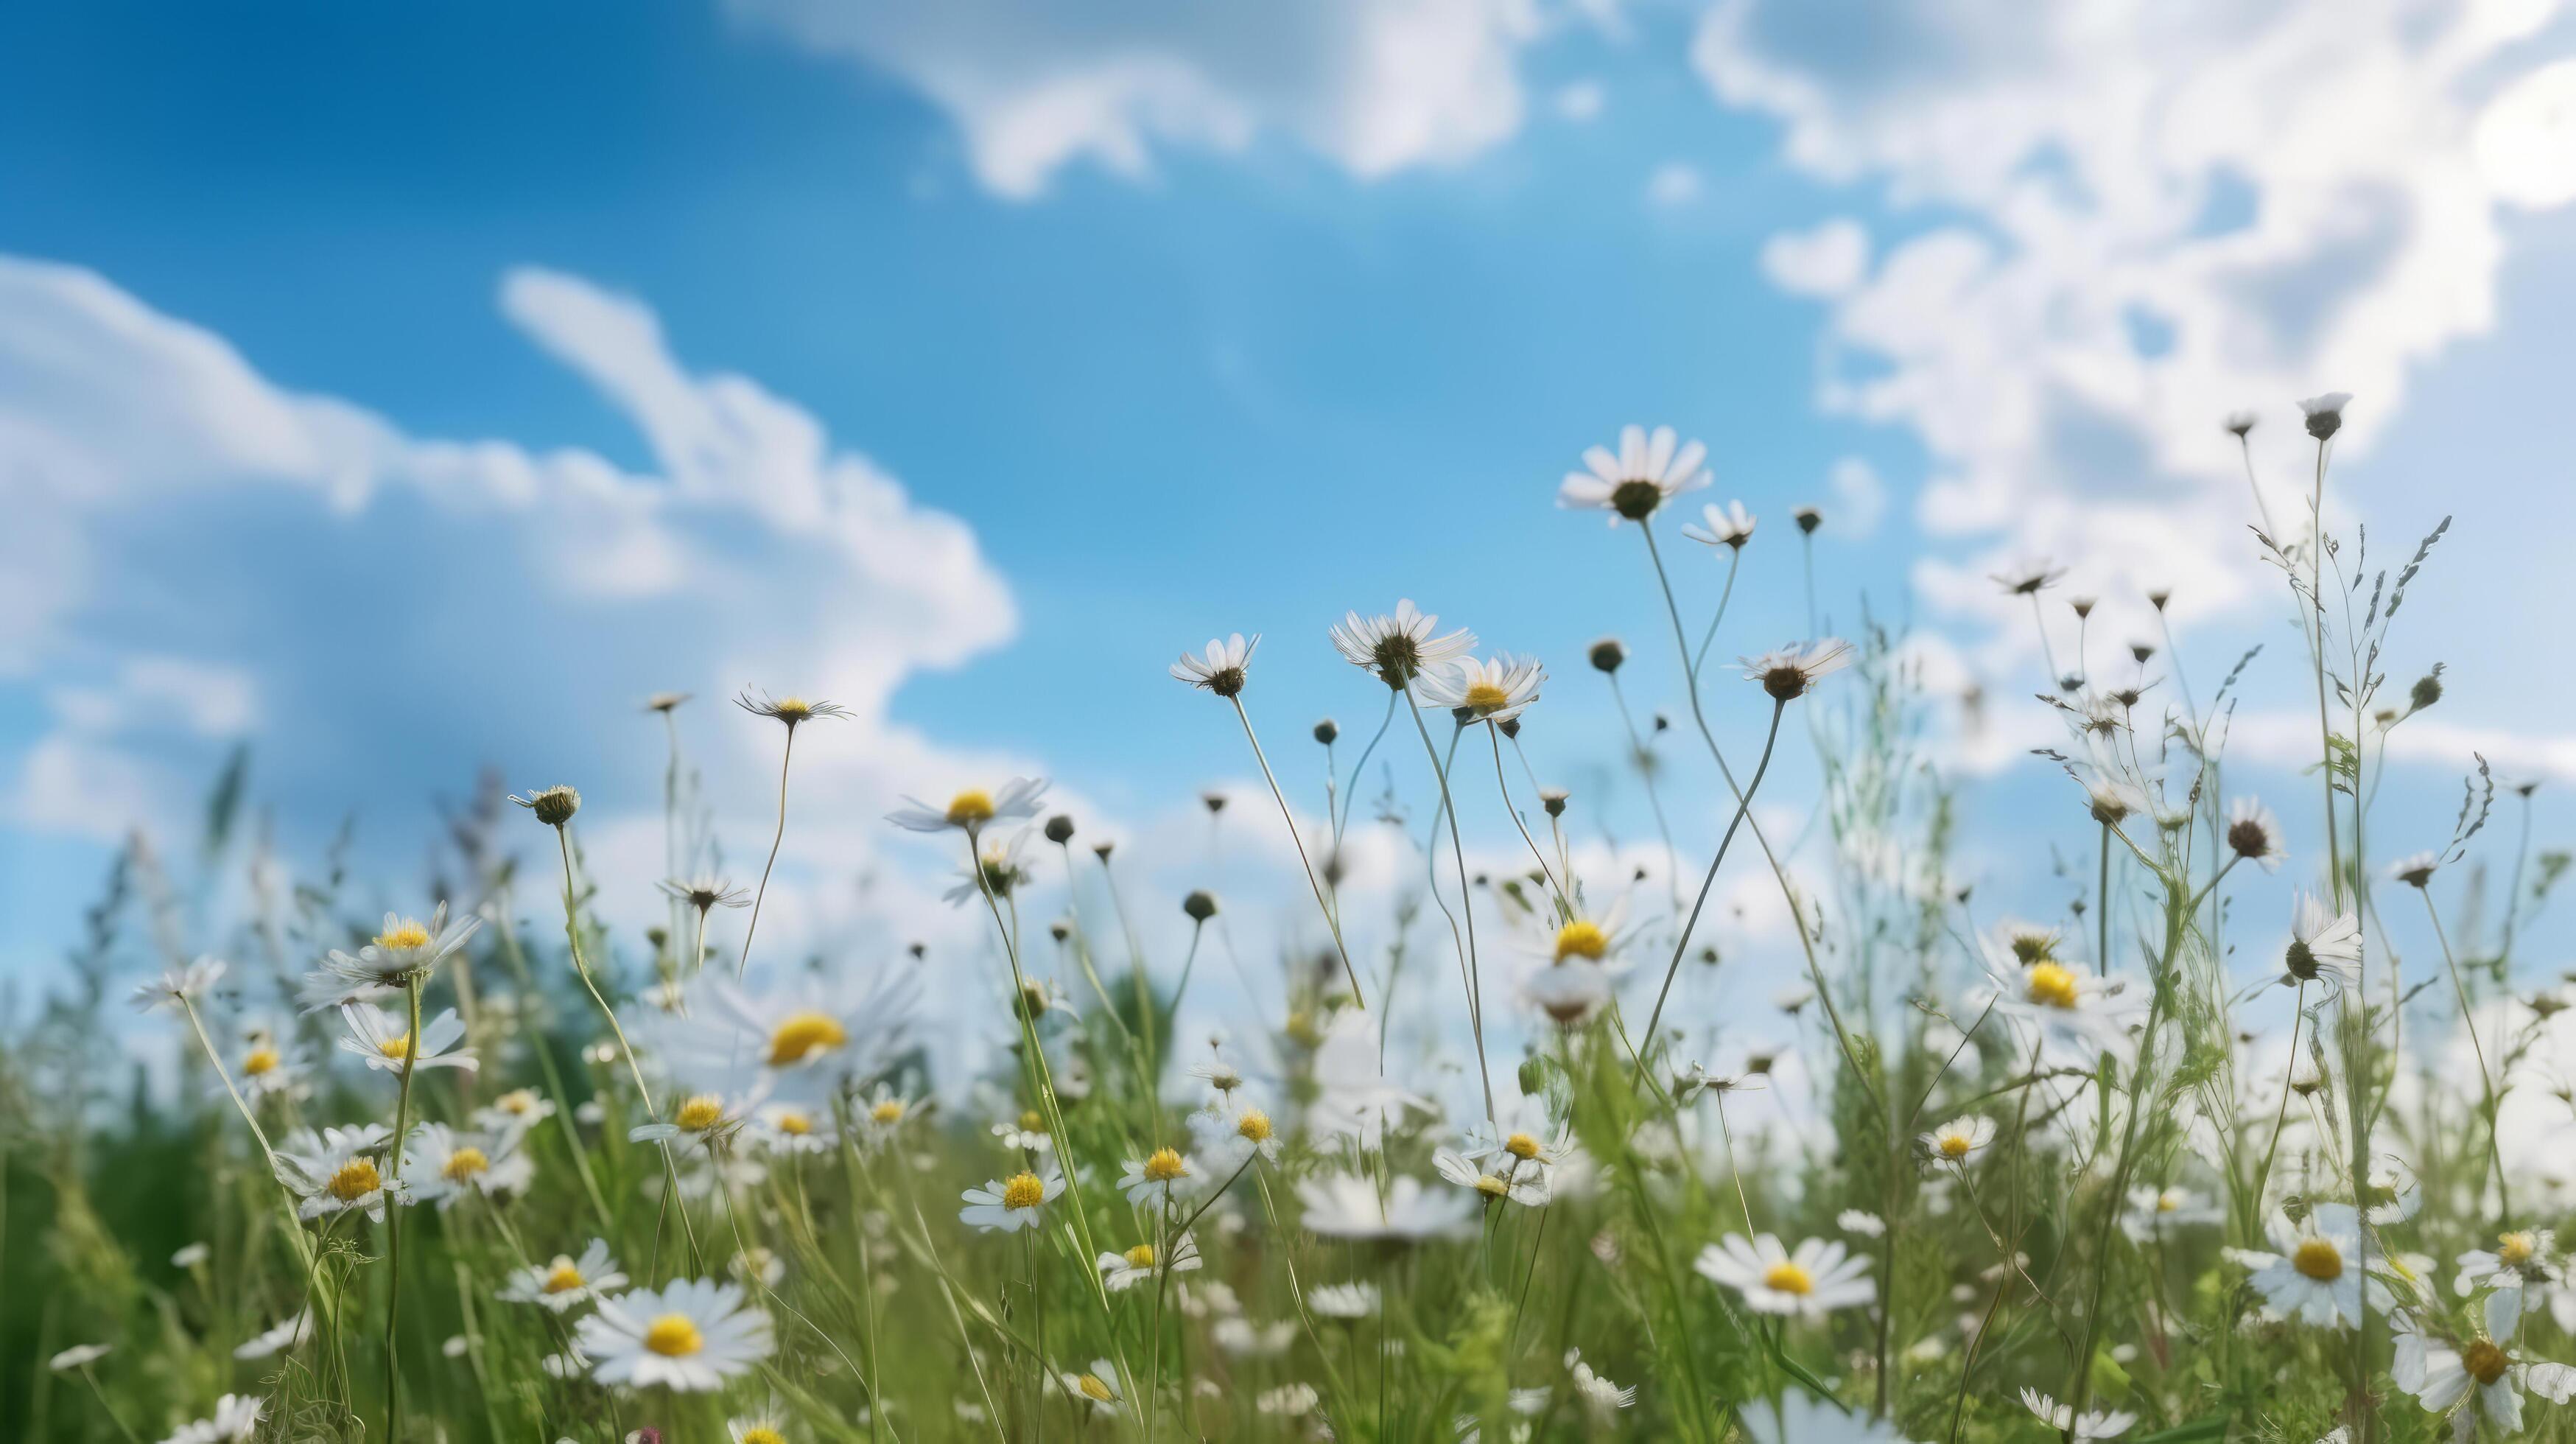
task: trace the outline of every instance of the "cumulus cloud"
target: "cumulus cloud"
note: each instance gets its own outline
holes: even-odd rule
[[[1517,57],[1543,26],[1530,0],[1332,0],[1296,5],[1209,6],[1186,0],[1121,0],[1115,4],[1066,6],[1019,0],[946,0],[933,4],[855,5],[832,0],[730,0],[735,16],[818,54],[844,60],[916,88],[958,125],[977,179],[997,194],[1022,200],[1042,193],[1059,169],[1083,159],[1130,178],[1149,174],[1158,147],[1240,152],[1268,133],[1283,135],[1364,178],[1468,159],[1519,130],[1527,106]]]
[[[2572,79],[2522,44],[2551,19],[2551,0],[2438,5],[2372,0],[2337,6],[2119,3],[2078,9],[1924,0],[1819,5],[1723,0],[1704,17],[1692,47],[1697,69],[1722,102],[1777,118],[1788,162],[1822,181],[1873,186],[1894,209],[1927,217],[1867,266],[1867,239],[1848,221],[1774,239],[1762,259],[1775,284],[1830,300],[1820,400],[1827,411],[1911,428],[1933,463],[1917,519],[1947,545],[1915,575],[1934,611],[1984,630],[1983,664],[2024,663],[2033,637],[1986,576],[2017,556],[2052,556],[2105,603],[2097,624],[2144,626],[2143,592],[2171,585],[2181,622],[2236,608],[2262,583],[2235,443],[2217,423],[2236,408],[2260,407],[2256,461],[2266,475],[2287,477],[2303,458],[2293,398],[2333,388],[2360,394],[2339,447],[2357,457],[2404,403],[2412,367],[2495,322],[2500,199],[2528,207],[2576,199],[2566,140]]]
[[[1646,198],[1655,206],[1669,208],[1687,205],[1699,199],[1705,188],[1704,178],[1698,168],[1683,162],[1669,162],[1657,166],[1649,175],[1646,186]]]

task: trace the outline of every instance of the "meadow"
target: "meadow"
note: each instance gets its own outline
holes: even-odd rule
[[[2434,583],[2443,527],[2399,550],[2327,526],[2342,396],[2226,423],[2301,428],[2315,459],[2296,515],[2247,508],[2245,547],[2276,575],[2281,640],[2245,657],[2183,657],[2171,636],[2093,636],[2090,602],[2043,562],[1994,584],[2028,605],[2046,668],[1988,705],[2046,716],[2056,740],[2019,764],[2063,777],[2053,823],[2011,842],[2028,869],[2074,879],[2056,916],[1996,916],[1955,861],[1959,789],[1909,636],[1876,623],[1775,648],[1727,620],[1747,553],[1774,547],[1813,596],[1816,520],[1709,503],[1705,449],[1642,427],[1584,453],[1546,521],[1614,527],[1654,625],[1542,667],[1406,603],[1309,636],[1218,637],[1171,666],[1267,786],[1228,823],[1289,838],[1295,927],[1238,934],[1248,1003],[1220,1029],[1182,1025],[1223,898],[1142,888],[1036,778],[976,778],[886,819],[949,850],[983,947],[928,956],[892,937],[825,967],[761,936],[772,866],[794,839],[797,752],[838,719],[825,697],[652,698],[662,721],[710,706],[777,743],[776,831],[733,844],[762,867],[719,876],[672,725],[667,876],[601,875],[588,862],[577,777],[463,808],[403,911],[371,917],[339,855],[297,872],[252,837],[238,770],[213,789],[204,837],[124,852],[76,955],[0,1036],[0,1438],[34,1441],[813,1441],[1060,1440],[2321,1441],[2576,1437],[2576,1288],[2564,1271],[2565,1179],[2508,1146],[2499,1114],[2515,1092],[2575,1111],[2546,1038],[2568,990],[2515,955],[2569,861],[2532,835],[2533,790],[2474,762],[2447,832],[2390,836],[2375,821],[2390,734],[2443,697],[2441,670],[2399,622],[2411,588]],[[1568,695],[1630,719],[1622,768],[1654,806],[1656,877],[1603,847],[1537,736]],[[2314,749],[2292,795],[2252,796],[2226,765],[2238,689],[2262,672],[2314,702]],[[1267,695],[1262,659],[1280,648],[1335,648],[1373,700],[1356,724],[1298,730],[1330,700]],[[987,995],[1006,1046],[970,1075],[920,1015],[928,993]],[[1791,918],[1777,965],[1740,958],[1720,887],[1750,876]],[[1364,834],[1396,848],[1405,876],[1385,917],[1346,917],[1346,857]],[[216,925],[186,899],[207,877],[239,874],[254,905]],[[1650,649],[1683,681],[1675,696],[1628,696],[1621,671]],[[2288,915],[2239,910],[2242,883],[2294,879]],[[1144,910],[1189,921],[1180,956],[1145,947]],[[1811,749],[1810,795],[1781,795],[1774,760]],[[130,1000],[166,1067],[125,1056]],[[2322,845],[2291,852],[2280,816],[2297,808]],[[1372,767],[1420,786],[1364,799]],[[1662,824],[1716,812],[1708,839]]]

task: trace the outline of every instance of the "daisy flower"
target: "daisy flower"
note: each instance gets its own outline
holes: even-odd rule
[[[1188,1158],[1175,1148],[1161,1146],[1142,1158],[1127,1160],[1116,1186],[1125,1193],[1132,1207],[1169,1206],[1180,1197],[1195,1193],[1206,1181],[1194,1171]]]
[[[2545,1305],[2550,1287],[2557,1274],[2554,1231],[2546,1229],[2520,1229],[2500,1233],[2495,1250],[2468,1250],[2457,1256],[2456,1290],[2466,1298],[2482,1283],[2499,1290],[2526,1292],[2525,1311],[2537,1311]]]
[[[226,971],[227,963],[211,956],[200,956],[183,967],[166,971],[158,978],[137,986],[129,995],[129,1003],[139,1011],[147,1012],[180,1009],[190,1000],[201,997],[210,991]]]
[[[1709,546],[1724,546],[1740,551],[1749,541],[1755,530],[1756,520],[1740,500],[1730,500],[1723,509],[1713,503],[1703,506],[1701,525],[1685,524],[1680,530],[1685,537]]]
[[[786,1444],[785,1413],[774,1400],[759,1414],[732,1418],[726,1422],[730,1444]]]
[[[1065,1179],[1049,1158],[1045,1173],[1024,1170],[1005,1180],[989,1180],[983,1188],[965,1190],[960,1197],[969,1206],[959,1211],[960,1222],[983,1231],[1013,1232],[1042,1225],[1045,1205],[1054,1200],[1065,1188]]]
[[[828,977],[809,973],[754,991],[723,978],[710,978],[694,996],[691,1014],[655,1024],[669,1068],[687,1084],[716,1093],[777,1095],[813,1103],[885,1071],[905,1042],[920,987],[918,971],[885,969],[863,976],[847,973]]]
[[[1240,633],[1234,633],[1222,642],[1211,638],[1202,656],[1184,652],[1169,670],[1173,677],[1223,698],[1233,698],[1240,693],[1246,682],[1249,661],[1261,638],[1257,632],[1248,640]]]
[[[2296,901],[2292,938],[2282,958],[2284,984],[2321,983],[2328,993],[2338,994],[2357,979],[2362,955],[2362,932],[2356,915],[2352,911],[2333,912],[2313,895],[2302,893]]]
[[[1233,1093],[1222,1093],[1212,1100],[1209,1107],[1193,1112],[1188,1119],[1198,1152],[1214,1160],[1215,1171],[1231,1171],[1256,1154],[1265,1160],[1276,1160],[1281,1145],[1274,1122],[1266,1111]]]
[[[2276,1213],[2267,1229],[2273,1252],[2231,1248],[2228,1256],[2253,1271],[2250,1282],[2263,1296],[2267,1314],[2323,1327],[2343,1327],[2361,1320],[2363,1277],[2359,1218],[2350,1204],[2318,1204],[2300,1224]]]
[[[1837,638],[1825,638],[1802,644],[1794,643],[1756,658],[1740,658],[1746,679],[1760,682],[1766,694],[1781,704],[1804,695],[1822,677],[1847,666],[1853,658],[1849,643]]]
[[[1068,1398],[1086,1406],[1089,1413],[1105,1412],[1115,1417],[1120,1412],[1121,1397],[1117,1387],[1115,1367],[1106,1359],[1094,1359],[1086,1371],[1069,1371],[1058,1374],[1059,1381]]]
[[[2255,798],[2240,796],[2231,804],[2225,836],[2226,843],[2235,856],[2255,862],[2267,872],[2277,872],[2286,855],[2281,826],[2276,816]]]
[[[887,815],[887,820],[900,827],[915,832],[936,832],[953,829],[973,834],[992,822],[1033,818],[1040,811],[1047,781],[1015,776],[995,792],[973,787],[956,793],[944,808],[934,808],[906,794],[903,800],[909,805]]]
[[[2441,865],[2439,855],[2429,852],[2420,852],[2399,860],[2390,867],[2391,879],[2420,888],[2426,887]]]
[[[1054,1144],[1043,1113],[1035,1109],[1028,1109],[1013,1117],[995,1122],[989,1129],[1004,1147],[1028,1153],[1044,1154],[1052,1151]]]
[[[2525,1386],[2554,1404],[2576,1399],[2576,1368],[2549,1362],[2526,1362],[2508,1345],[2517,1335],[2522,1305],[2507,1292],[2489,1295],[2484,1312],[2484,1331],[2457,1349],[2429,1340],[2399,1317],[2392,1379],[2431,1413],[2446,1414],[2475,1392],[2475,1408],[2500,1434],[2518,1434],[2523,1424],[2521,1391]],[[2455,1437],[2466,1438],[2473,1426],[2463,1417]]]
[[[1630,1407],[1636,1402],[1637,1389],[1633,1386],[1623,1388],[1602,1377],[1580,1358],[1579,1350],[1569,1350],[1564,1361],[1569,1371],[1571,1391],[1591,1416],[1595,1424],[1605,1426],[1615,1419],[1618,1410]]]
[[[382,1221],[390,1190],[376,1158],[391,1135],[383,1126],[371,1124],[349,1129],[327,1128],[318,1135],[304,1128],[288,1136],[274,1152],[278,1177],[300,1200],[299,1217],[313,1219],[350,1210],[363,1210],[371,1220]]]
[[[465,1028],[454,1009],[444,1009],[423,1026],[416,1044],[404,1019],[366,1003],[342,1004],[341,1015],[350,1032],[339,1040],[340,1050],[363,1058],[368,1069],[400,1075],[408,1064],[414,1070],[442,1067],[476,1070],[479,1064],[472,1049],[455,1047],[464,1038]]]
[[[1121,1253],[1104,1252],[1098,1255],[1096,1265],[1105,1287],[1112,1292],[1121,1292],[1138,1284],[1152,1281],[1159,1272],[1178,1273],[1198,1270],[1203,1263],[1192,1235],[1185,1232],[1167,1247],[1168,1265],[1158,1269],[1156,1248],[1152,1243],[1140,1243]]]
[[[743,1127],[756,1100],[736,1100],[715,1092],[686,1096],[670,1107],[668,1120],[639,1125],[628,1130],[631,1142],[699,1142],[711,1148]]]
[[[1403,599],[1394,613],[1364,619],[1355,611],[1346,613],[1345,621],[1330,628],[1330,639],[1346,660],[1375,674],[1391,688],[1402,691],[1414,678],[1467,654],[1476,645],[1475,635],[1463,629],[1435,636],[1437,616],[1421,613],[1410,599]]]
[[[2125,1432],[2137,1422],[2137,1416],[2132,1412],[2092,1410],[2077,1417],[2070,1405],[2059,1403],[2048,1395],[2025,1385],[2019,1393],[2024,1406],[2042,1421],[2079,1444],[2087,1441],[2112,1439]]]
[[[2020,563],[2006,572],[1989,575],[1991,579],[2011,595],[2034,595],[2053,586],[2066,575],[2066,569],[2053,567],[2047,560]]]
[[[1550,1192],[1545,1167],[1534,1165],[1524,1171],[1516,1159],[1496,1172],[1488,1172],[1456,1151],[1444,1148],[1434,1152],[1434,1168],[1449,1181],[1474,1191],[1486,1202],[1507,1200],[1529,1206],[1542,1206],[1549,1202]]]
[[[392,912],[385,913],[380,931],[354,954],[340,949],[330,950],[320,971],[307,976],[302,993],[311,1012],[348,1003],[380,1000],[401,991],[411,980],[428,978],[438,964],[461,949],[482,923],[480,915],[469,915],[450,925],[445,901],[439,902],[427,924]]]
[[[624,1287],[629,1279],[620,1271],[605,1241],[593,1238],[578,1259],[558,1253],[549,1264],[515,1268],[497,1297],[505,1301],[536,1304],[559,1314]]]
[[[1411,1241],[1451,1235],[1468,1225],[1476,1213],[1477,1203],[1461,1194],[1431,1192],[1417,1178],[1395,1176],[1381,1201],[1375,1180],[1363,1175],[1332,1173],[1299,1182],[1298,1195],[1305,1208],[1304,1227],[1317,1235],[1333,1238]]]
[[[681,1392],[720,1390],[728,1379],[751,1370],[773,1351],[772,1326],[768,1314],[748,1306],[740,1286],[705,1280],[676,1280],[663,1289],[639,1289],[599,1301],[597,1311],[581,1320],[574,1339],[579,1352],[593,1361],[592,1375],[598,1382],[640,1388],[662,1385]]]
[[[964,906],[981,900],[989,893],[994,899],[1009,900],[1020,885],[1032,879],[1023,862],[1024,851],[1032,830],[1023,826],[999,841],[985,841],[977,850],[973,867],[958,874],[960,880],[942,894],[942,900],[951,906]]]
[[[1775,1235],[1765,1232],[1748,1242],[1741,1234],[1728,1234],[1721,1243],[1705,1247],[1694,1268],[1715,1283],[1738,1290],[1748,1307],[1757,1312],[1819,1321],[1837,1309],[1868,1303],[1875,1298],[1875,1284],[1865,1276],[1870,1261],[1850,1254],[1841,1242],[1808,1238],[1792,1254]]]
[[[2186,1189],[2142,1187],[2130,1190],[2123,1219],[2123,1230],[2134,1240],[2145,1242],[2154,1239],[2170,1228],[2221,1223],[2225,1219],[2224,1209],[2202,1196]]]
[[[1422,707],[1455,711],[1466,721],[1504,722],[1515,718],[1537,700],[1546,675],[1540,662],[1503,652],[1483,662],[1464,657],[1451,667],[1425,674],[1418,695]]]
[[[857,1119],[862,1139],[872,1148],[880,1149],[891,1143],[903,1126],[914,1114],[914,1105],[890,1085],[880,1082],[864,1100]]]
[[[264,1400],[247,1396],[226,1394],[219,1398],[214,1413],[207,1418],[184,1425],[165,1439],[162,1444],[242,1444],[250,1439],[257,1430],[265,1408]]]
[[[262,1029],[253,1032],[237,1066],[241,1086],[253,1099],[300,1093],[310,1066],[302,1053],[283,1048],[271,1034]]]
[[[533,1178],[533,1160],[516,1148],[524,1134],[508,1133],[489,1138],[461,1133],[434,1121],[416,1127],[404,1152],[404,1175],[416,1201],[434,1201],[442,1212],[463,1196],[525,1195]]]
[[[1582,457],[1586,470],[1567,473],[1558,492],[1558,506],[1570,509],[1609,510],[1614,527],[1621,519],[1643,522],[1674,496],[1707,486],[1712,478],[1704,464],[1707,449],[1697,440],[1682,444],[1672,427],[1658,427],[1650,434],[1641,425],[1623,427],[1616,455],[1600,445],[1587,449]]]
[[[1921,1147],[1936,1161],[1963,1168],[1972,1156],[1991,1144],[1998,1131],[1993,1119],[1980,1115],[1973,1115],[1954,1120],[1919,1136]]]
[[[836,1135],[830,1120],[805,1107],[789,1104],[771,1104],[759,1110],[749,1127],[748,1135],[765,1150],[780,1153],[829,1153],[836,1145]]]
[[[2050,955],[2024,965],[2012,956],[1989,956],[1988,969],[1993,1007],[1999,1013],[2036,1031],[2045,1047],[2066,1064],[2090,1067],[2103,1051],[2119,1049],[2126,1043],[2129,1018],[2137,1009],[2123,977],[2098,975]]]
[[[558,1112],[555,1103],[529,1088],[520,1088],[501,1093],[492,1102],[477,1109],[473,1116],[476,1126],[492,1133],[523,1133]]]
[[[847,708],[828,701],[810,701],[793,693],[783,698],[763,692],[756,695],[747,689],[735,698],[736,705],[752,713],[779,721],[791,731],[804,722],[820,718],[847,718],[850,714]]]

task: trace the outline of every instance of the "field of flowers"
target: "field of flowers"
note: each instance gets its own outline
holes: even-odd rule
[[[2248,509],[2246,543],[2277,570],[2284,640],[2243,658],[2182,658],[2170,636],[2102,639],[2046,564],[1996,582],[2027,600],[2049,671],[1995,704],[2050,713],[2063,736],[2022,765],[2065,774],[2059,820],[2016,850],[2073,880],[2061,916],[1992,917],[1951,863],[1957,812],[1907,638],[1876,626],[1763,651],[1725,616],[1748,552],[1776,548],[1771,583],[1814,590],[1815,520],[1704,504],[1704,448],[1637,427],[1585,454],[1556,500],[1616,528],[1655,626],[1545,669],[1405,603],[1268,647],[1335,648],[1367,690],[1362,723],[1280,739],[1325,699],[1265,696],[1258,636],[1216,639],[1170,668],[1268,783],[1268,811],[1229,819],[1292,839],[1305,935],[1225,946],[1253,1001],[1220,1032],[1179,1027],[1220,899],[1150,895],[1034,779],[994,777],[887,818],[952,850],[985,949],[814,966],[764,943],[760,910],[796,815],[798,748],[837,719],[829,700],[748,692],[723,725],[764,728],[778,746],[777,832],[750,842],[759,872],[717,877],[671,725],[669,877],[601,875],[583,851],[580,777],[462,811],[408,912],[359,918],[339,862],[296,877],[243,836],[239,778],[217,789],[198,867],[248,870],[248,915],[200,938],[178,863],[139,843],[125,854],[60,985],[0,1031],[0,1437],[32,1441],[929,1441],[953,1439],[1866,1441],[2576,1438],[2576,1285],[2563,1272],[2564,1177],[2509,1149],[2497,1120],[2508,1093],[2569,1095],[2543,1045],[2560,985],[2529,992],[2514,952],[2568,861],[2531,838],[2531,790],[2474,769],[2445,835],[2387,837],[2373,822],[2390,733],[2441,698],[2440,670],[2392,628],[2443,530],[2391,556],[2325,525],[2341,395],[2281,417],[2315,442],[2296,516]],[[1597,846],[1539,731],[1552,690],[1614,699],[1673,869],[1651,882]],[[2314,696],[2314,759],[2295,796],[2249,796],[2224,766],[2235,696],[2263,668]],[[973,1077],[920,1019],[929,992],[989,994],[1016,1042]],[[1778,895],[1794,971],[1737,960],[1719,885],[1749,876]],[[1411,880],[1364,930],[1345,917],[1345,851],[1368,832],[1391,836]],[[2283,872],[2299,883],[2289,916],[2237,912],[2237,886]],[[1632,648],[1672,660],[1676,696],[1621,691]],[[153,1071],[111,1045],[134,974]],[[1185,954],[1148,955],[1142,910],[1188,919]],[[1814,749],[1812,796],[1780,794],[1774,756]],[[1354,807],[1371,765],[1423,786]],[[2323,845],[2292,854],[2277,814],[2297,808]],[[607,924],[650,895],[664,921],[644,932]],[[1793,863],[1784,812],[1824,840]],[[1700,840],[1663,818],[1727,817]]]

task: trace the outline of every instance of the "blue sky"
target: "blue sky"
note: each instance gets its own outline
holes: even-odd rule
[[[1329,621],[1406,596],[1553,666],[1541,754],[1628,837],[1644,825],[1627,786],[1599,773],[1617,724],[1579,649],[1611,630],[1638,644],[1640,705],[1673,701],[1634,537],[1552,509],[1557,476],[1625,422],[1668,423],[1711,443],[1717,486],[1763,517],[1724,653],[1804,632],[1789,507],[1824,505],[1818,584],[1828,612],[1918,619],[1945,697],[1973,680],[2016,714],[2039,676],[2028,629],[1982,579],[2014,557],[2053,556],[2105,601],[2098,641],[2126,642],[2148,583],[2176,584],[2188,662],[2203,678],[2267,640],[2248,715],[2295,717],[2295,654],[2217,415],[2251,406],[2287,499],[2295,397],[2339,386],[2362,392],[2335,489],[2386,550],[2461,515],[2401,634],[2400,679],[2445,660],[2455,694],[2392,762],[2387,825],[2438,842],[2472,748],[2518,775],[2576,781],[2575,688],[2521,633],[2566,604],[2555,543],[2576,521],[2553,415],[2576,309],[2568,122],[2576,22],[2553,6],[2361,7],[2327,25],[2290,6],[2195,9],[2070,34],[1931,5],[1479,6],[1420,0],[1214,17],[1186,5],[838,7],[808,0],[712,6],[202,7],[20,4],[0,27],[0,349],[0,496],[21,518],[0,667],[0,969],[57,955],[127,825],[174,830],[237,735],[289,854],[308,859],[351,811],[374,870],[396,885],[420,857],[432,799],[496,764],[514,786],[577,781],[609,858],[650,857],[660,739],[634,704],[663,686],[706,694],[688,718],[732,857],[766,829],[770,737],[713,704],[743,685],[852,695],[865,715],[818,765],[786,870],[815,891],[882,857],[908,875],[936,870],[870,822],[888,798],[1016,762],[1141,839],[1173,835],[1197,788],[1249,776],[1238,737],[1161,669],[1212,631],[1266,631],[1254,702],[1275,749],[1312,776],[1304,726],[1327,711],[1357,727],[1379,696],[1323,643]],[[1985,852],[2040,825],[2082,846],[2027,720],[1952,754]],[[2251,729],[2248,767],[2286,800],[2301,785]],[[1705,554],[1674,557],[1703,607],[1719,573]]]

